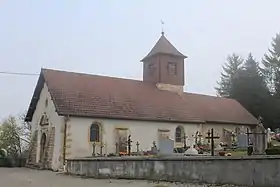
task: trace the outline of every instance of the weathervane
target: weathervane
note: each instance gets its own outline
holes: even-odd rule
[[[164,22],[165,21],[161,20],[162,30],[161,34],[164,35]]]

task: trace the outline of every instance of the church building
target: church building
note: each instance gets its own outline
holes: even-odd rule
[[[219,141],[223,142],[225,130],[235,131],[241,128],[253,127],[258,124],[258,120],[254,117],[243,107],[236,100],[212,96],[184,92],[183,88],[185,84],[184,64],[187,57],[177,50],[162,33],[158,41],[149,53],[141,60],[143,64],[143,81],[128,79],[49,69],[42,69],[25,119],[32,124],[32,139],[30,151],[30,163],[45,163],[46,167],[56,170],[63,167],[64,162],[69,158],[82,157],[89,157],[94,153],[105,155],[128,151],[126,144],[129,135],[132,141],[132,151],[143,150],[150,150],[153,142],[158,143],[160,139],[168,138],[174,140],[174,147],[183,147],[186,139],[191,137],[198,133],[205,137],[209,129],[214,128],[215,135],[220,137]],[[135,146],[137,141],[139,145]]]

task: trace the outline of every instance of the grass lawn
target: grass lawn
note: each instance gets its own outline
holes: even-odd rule
[[[272,146],[280,146],[280,142],[276,141],[278,140],[273,140],[270,142],[274,145]]]
[[[247,156],[247,150],[232,150],[234,151],[229,151],[232,155],[233,156]]]
[[[236,150],[231,150],[225,151],[226,155],[228,153],[231,153],[231,156],[247,156],[247,149],[234,149]]]

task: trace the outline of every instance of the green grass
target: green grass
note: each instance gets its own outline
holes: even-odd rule
[[[272,140],[271,143],[275,146],[280,146],[280,142],[279,142],[276,140]]]
[[[227,151],[226,153],[231,153],[233,157],[234,156],[247,156],[247,150],[235,150],[231,151]]]

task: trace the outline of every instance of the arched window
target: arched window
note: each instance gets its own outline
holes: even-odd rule
[[[184,136],[184,131],[183,127],[179,126],[178,126],[175,131],[175,142],[183,142]]]
[[[92,124],[90,128],[90,142],[100,142],[100,124],[96,122]]]

